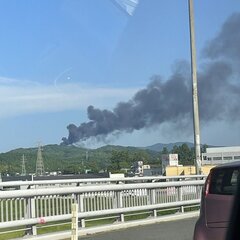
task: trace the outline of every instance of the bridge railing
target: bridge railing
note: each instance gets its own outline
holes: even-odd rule
[[[0,189],[8,190],[12,188],[17,189],[25,189],[34,187],[37,188],[43,188],[50,187],[48,188],[59,187],[67,187],[78,186],[88,184],[106,184],[125,183],[125,184],[129,183],[133,183],[156,182],[161,181],[163,182],[187,180],[205,179],[207,175],[184,175],[182,176],[159,176],[137,177],[120,177],[106,178],[84,179],[71,179],[49,180],[41,180],[35,181],[37,180],[27,181],[14,181],[0,182]]]
[[[157,211],[162,209],[171,208],[179,208],[182,212],[184,206],[190,206],[199,204],[200,200],[201,190],[205,180],[190,180],[188,181],[179,181],[140,183],[92,185],[84,185],[76,187],[48,188],[32,188],[25,190],[12,190],[0,192],[0,229],[16,227],[30,227],[28,234],[37,235],[36,225],[67,220],[71,220],[71,211],[72,203],[78,203],[79,207],[78,217],[81,227],[85,227],[85,220],[91,218],[102,217],[112,215],[117,216],[120,221],[124,223],[124,214],[139,211],[152,211],[153,218],[157,216]]]

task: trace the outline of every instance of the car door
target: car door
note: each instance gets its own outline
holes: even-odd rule
[[[234,198],[234,194],[237,188],[237,181],[239,174],[239,168],[233,168],[227,167],[229,168],[218,168],[214,170],[211,174],[211,179],[209,188],[209,192],[205,198],[205,214],[207,226],[211,228],[212,227],[224,228],[228,226],[232,208]]]

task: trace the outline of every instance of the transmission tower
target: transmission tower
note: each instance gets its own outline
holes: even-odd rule
[[[37,155],[36,168],[36,176],[40,176],[45,174],[44,167],[43,159],[42,154],[42,148],[40,144],[39,143]]]
[[[23,153],[22,160],[22,169],[21,176],[26,176],[26,172],[25,161],[25,157]]]

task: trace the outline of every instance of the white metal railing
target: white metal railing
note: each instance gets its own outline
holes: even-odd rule
[[[37,235],[36,224],[41,224],[71,219],[71,207],[72,203],[78,203],[79,207],[78,217],[83,228],[85,225],[85,220],[89,218],[113,215],[118,215],[123,222],[124,220],[124,214],[136,211],[153,211],[155,217],[157,210],[166,208],[179,207],[181,210],[183,206],[189,206],[199,204],[200,200],[201,190],[204,180],[191,180],[187,181],[180,181],[140,183],[119,184],[89,185],[84,185],[76,187],[48,188],[35,188],[33,185],[31,189],[23,190],[0,191],[0,229],[6,228],[26,226],[31,226],[31,234]]]
[[[149,182],[164,181],[168,181],[189,180],[204,179],[208,176],[204,175],[185,175],[181,176],[160,176],[138,177],[128,177],[106,178],[84,179],[72,179],[50,180],[44,180],[22,181],[16,181],[0,182],[0,189],[3,188],[13,187],[22,189],[27,188],[31,188],[29,187],[34,186],[37,188],[56,187],[77,186],[87,184],[120,183]]]

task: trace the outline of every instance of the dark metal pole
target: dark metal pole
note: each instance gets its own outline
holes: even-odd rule
[[[189,8],[189,15],[190,31],[190,35],[191,55],[191,68],[192,84],[193,104],[193,115],[194,131],[194,135],[195,155],[195,162],[196,174],[200,174],[201,170],[201,160],[200,139],[200,130],[199,117],[198,100],[197,79],[196,58],[195,38],[194,27],[194,19],[193,4],[193,0],[189,0],[188,2]]]

